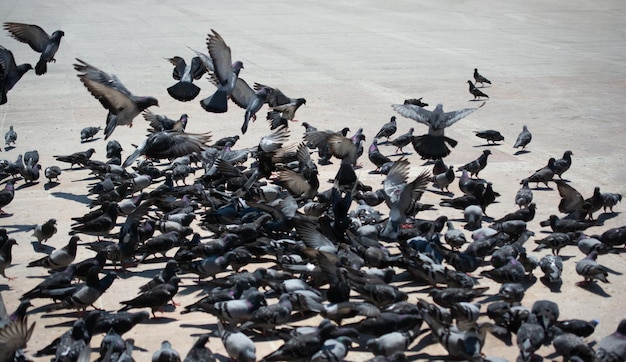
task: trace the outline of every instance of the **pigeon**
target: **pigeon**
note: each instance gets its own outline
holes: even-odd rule
[[[618,361],[626,360],[626,319],[622,319],[614,332],[602,338],[597,345],[596,350],[596,359],[601,362]]]
[[[484,150],[482,154],[476,159],[458,168],[458,170],[464,170],[469,172],[471,177],[475,176],[477,178],[480,171],[484,169],[487,165],[487,160],[489,155],[491,154],[491,150]]]
[[[229,357],[233,360],[244,362],[256,362],[256,347],[253,341],[248,336],[241,332],[232,331],[220,321],[218,321],[218,332],[227,353]]]
[[[96,127],[90,126],[92,127],[86,127],[81,130],[80,135],[81,143],[89,140],[93,140],[94,136],[103,128],[99,127]]]
[[[466,228],[470,230],[475,230],[480,228],[482,223],[483,211],[481,207],[477,205],[469,205],[464,208],[464,219],[467,223]]]
[[[77,248],[77,242],[81,239],[75,235],[70,238],[69,243],[60,249],[55,250],[51,254],[37,260],[31,261],[26,267],[44,267],[54,271],[63,270],[73,262],[76,256]]]
[[[582,337],[587,337],[594,333],[596,327],[600,322],[597,320],[566,319],[558,321],[554,324],[557,328],[566,333],[571,333],[577,336]]]
[[[491,84],[491,81],[490,81],[479,73],[476,67],[474,70],[473,76],[476,83],[480,83],[482,88],[484,86],[484,82],[485,83]]]
[[[115,202],[109,204],[104,214],[99,216],[94,219],[72,226],[72,230],[68,234],[74,235],[79,233],[98,236],[98,241],[102,240],[100,235],[107,234],[115,227],[118,214],[117,205]]]
[[[519,261],[512,257],[510,257],[509,262],[505,265],[498,268],[493,269],[489,270],[483,270],[480,274],[493,280],[499,283],[506,283],[504,282],[516,283],[520,282],[524,279],[525,275],[525,270],[523,265]]]
[[[136,325],[150,318],[150,313],[146,311],[132,312],[117,312],[115,313],[99,311],[91,312],[92,313],[97,313],[97,317],[93,329],[93,333],[96,334],[106,333],[112,331],[120,335],[120,336],[131,330]]]
[[[546,255],[539,260],[539,266],[544,274],[546,280],[551,283],[560,282],[561,280],[561,275],[563,271],[563,263],[561,257],[557,255]]]
[[[374,139],[378,139],[384,137],[386,138],[387,142],[389,142],[389,138],[396,133],[397,129],[397,125],[396,118],[395,116],[392,116],[389,122],[385,123],[377,133]]]
[[[413,140],[413,146],[420,156],[425,159],[433,159],[443,158],[450,154],[450,150],[446,145],[446,143],[453,147],[457,145],[457,141],[444,136],[445,129],[472,113],[484,105],[484,103],[477,108],[470,108],[449,112],[443,112],[443,105],[438,104],[433,111],[429,111],[421,107],[410,104],[401,105],[397,104],[392,105],[392,108],[405,117],[410,118],[418,122],[429,126],[428,134],[414,137]]]
[[[181,362],[181,358],[178,352],[172,348],[172,346],[170,342],[166,340],[162,341],[160,349],[154,352],[151,359],[152,362]]]
[[[353,339],[347,336],[339,336],[339,337],[331,339],[326,340],[323,345],[321,349],[312,356],[308,361],[315,362],[342,362],[346,356],[353,341]]]
[[[187,133],[161,131],[150,134],[124,162],[121,166],[125,168],[129,166],[141,155],[151,159],[170,159],[190,154],[195,152],[200,153],[209,143],[211,138],[210,133],[197,134]]]
[[[419,326],[418,328],[400,332],[401,331],[396,331],[381,335],[380,337],[370,339],[366,343],[366,347],[375,355],[391,356],[395,353],[408,350],[410,346],[417,336],[419,331]]]
[[[520,283],[504,283],[500,288],[497,295],[503,300],[509,303],[519,305],[523,299],[525,294],[525,290],[524,286]]]
[[[25,348],[33,333],[36,321],[29,325],[27,318],[22,318],[15,320],[9,320],[4,326],[0,327],[0,360],[5,361],[11,361],[18,360],[16,357],[16,353],[20,350]]]
[[[45,176],[49,181],[51,184],[53,179],[57,182],[62,172],[61,168],[58,166],[52,165],[54,166],[49,166],[45,168],[44,173]]]
[[[478,100],[482,97],[485,98],[489,98],[489,96],[483,92],[474,85],[471,80],[468,80],[467,82],[469,86],[469,93],[473,95],[474,96],[474,100]]]
[[[179,81],[177,83],[167,88],[167,91],[170,96],[175,99],[182,102],[187,102],[192,100],[200,93],[200,88],[193,84],[193,80],[199,80],[207,70],[199,56],[193,57],[190,64],[187,64],[183,58],[178,56],[175,56],[171,58],[166,58],[174,67],[172,75],[174,79]]]
[[[425,320],[430,327],[433,336],[446,350],[451,358],[457,359],[470,360],[472,361],[481,359],[481,351],[485,341],[487,329],[491,327],[491,324],[487,323],[472,326],[467,330],[460,330],[455,327],[448,327],[444,325],[432,316],[425,310],[422,314]]]
[[[188,122],[188,114],[182,114],[178,120],[171,119],[167,116],[155,114],[148,109],[145,109],[142,114],[143,118],[148,122],[153,131],[151,132],[170,131],[184,132],[185,129]]]
[[[617,205],[617,203],[621,202],[622,198],[622,195],[617,193],[602,193],[601,195],[603,199],[603,210],[605,213],[608,207],[611,213],[613,213],[613,207]]]
[[[553,166],[554,174],[560,176],[558,177],[562,179],[562,174],[568,170],[571,166],[572,162],[571,156],[573,156],[573,152],[571,150],[567,150],[566,152],[565,150],[563,157],[555,160]]]
[[[13,125],[9,125],[9,130],[5,133],[4,137],[5,141],[5,145],[8,146],[15,145],[16,141],[18,137],[17,133],[14,129]]]
[[[50,36],[40,27],[36,25],[10,22],[5,22],[3,27],[10,33],[13,38],[21,42],[26,43],[35,51],[41,54],[40,58],[35,67],[35,71],[37,75],[44,75],[47,71],[47,63],[57,61],[54,57],[60,45],[61,38],[65,35],[63,31],[59,30],[54,31]]]
[[[376,173],[380,172],[381,168],[384,165],[392,161],[391,159],[381,153],[378,147],[377,139],[374,138],[368,150],[368,158],[377,168],[372,172]]]
[[[417,98],[405,99],[403,103],[403,104],[408,105],[415,105],[419,107],[427,107],[429,104],[422,101],[423,97],[419,97],[421,98]]]
[[[36,226],[33,232],[32,236],[36,236],[38,243],[45,242],[55,234],[57,233],[57,219],[51,218],[44,223]]]
[[[404,147],[411,143],[413,139],[413,136],[414,128],[411,127],[408,132],[401,135],[390,141],[390,143],[396,147],[395,154],[399,154],[398,153],[402,154],[403,152],[403,147]]]
[[[520,183],[521,184],[532,182],[536,182],[536,187],[538,188],[539,183],[544,183],[548,189],[549,187],[548,181],[552,181],[555,174],[554,169],[555,158],[550,158],[547,165],[544,167],[535,171],[532,175],[527,178],[521,180]]]
[[[74,309],[85,310],[88,306],[92,306],[112,284],[117,277],[116,273],[110,273],[99,279],[98,274],[102,267],[95,266],[89,269],[86,283],[77,288],[72,295],[66,298],[61,302],[50,307],[51,310],[66,309]]]
[[[442,173],[438,174],[433,174],[433,184],[443,191],[450,193],[448,186],[453,182],[455,178],[455,173],[451,164],[446,171]]]
[[[158,106],[158,100],[153,97],[135,96],[127,89],[115,75],[107,73],[77,58],[78,64],[74,64],[74,68],[79,72],[78,76],[80,80],[87,89],[95,98],[99,100],[103,107],[109,111],[106,121],[105,131],[105,140],[109,138],[118,125],[127,125],[131,128],[133,119],[150,106]]]
[[[245,109],[244,122],[241,128],[242,134],[246,133],[250,120],[255,121],[256,119],[256,114],[267,101],[268,93],[268,89],[264,87],[260,87],[255,92],[242,78],[237,78],[235,86],[231,94],[231,100],[241,108]]]
[[[586,229],[590,227],[596,226],[600,223],[596,220],[576,220],[564,218],[562,219],[555,215],[550,215],[548,220],[540,222],[541,226],[549,226],[554,232],[565,233],[581,231]]]
[[[520,352],[517,361],[531,361],[534,354],[541,346],[544,341],[545,335],[544,327],[537,323],[537,319],[535,315],[531,313],[526,322],[522,323],[516,333],[516,342]]]
[[[529,222],[534,219],[535,214],[536,210],[536,206],[535,203],[531,203],[525,208],[521,208],[513,212],[509,213],[502,217],[494,221],[494,223],[502,223],[508,221],[516,220],[520,220],[525,222]]]
[[[214,70],[211,74],[213,83],[217,86],[217,90],[211,96],[200,101],[201,107],[208,112],[217,113],[223,113],[227,111],[228,107],[227,101],[236,86],[238,77],[241,69],[243,69],[243,64],[240,60],[232,64],[231,55],[231,51],[219,33],[212,29],[211,33],[207,35],[207,45],[210,57],[213,62]]]
[[[32,69],[32,65],[25,63],[18,66],[16,63],[12,52],[0,45],[0,105],[7,103],[7,94],[17,83],[28,70]]]
[[[16,279],[13,277],[8,277],[5,272],[6,269],[11,266],[12,260],[12,249],[14,245],[17,245],[17,241],[13,238],[9,238],[0,248],[0,274],[7,279],[10,280]]]
[[[209,340],[209,333],[198,336],[200,337],[196,340],[187,354],[183,362],[216,362],[217,359],[213,352],[206,346]]]
[[[524,179],[522,182],[522,187],[516,192],[515,199],[515,204],[519,206],[519,208],[526,207],[532,202],[533,198],[533,194],[529,187],[529,183],[528,179]]]
[[[255,83],[253,88],[257,91],[260,91],[261,89],[265,89],[267,93],[267,98],[266,96],[268,106],[272,108],[274,112],[278,112],[280,114],[280,118],[289,121],[297,122],[294,118],[296,112],[302,105],[306,105],[306,98],[292,98],[288,97],[281,91],[277,88],[274,88],[263,84]]]
[[[519,152],[524,151],[527,145],[531,142],[532,138],[532,134],[531,133],[528,129],[526,125],[524,125],[522,130],[518,136],[514,145],[513,148],[517,148],[522,147],[522,148]]]
[[[499,131],[493,130],[489,129],[491,130],[479,131],[475,131],[476,136],[480,138],[488,140],[486,141],[488,145],[490,141],[493,144],[497,144],[496,142],[500,141],[504,141],[504,137]]]
[[[585,215],[589,217],[590,220],[593,220],[593,213],[601,209],[604,204],[604,199],[599,187],[595,187],[593,194],[591,197],[585,199],[579,192],[567,183],[561,180],[555,181],[561,199],[558,208],[560,212],[572,215],[577,219],[583,219]]]
[[[605,283],[609,283],[608,276],[608,269],[601,265],[596,262],[597,256],[597,252],[593,251],[583,259],[577,262],[575,269],[578,275],[582,276],[584,280],[576,284],[579,285],[586,283],[592,282],[595,280],[599,280]]]
[[[70,295],[74,290],[74,286],[72,283],[74,280],[74,276],[76,268],[75,265],[70,265],[65,270],[54,273],[48,276],[41,282],[33,288],[22,295],[21,299],[50,298],[57,300],[61,300]]]

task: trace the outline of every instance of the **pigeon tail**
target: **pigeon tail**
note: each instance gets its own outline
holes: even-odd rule
[[[190,82],[185,82],[181,81],[167,88],[167,91],[170,96],[175,99],[182,102],[187,102],[192,100],[200,93],[200,88],[194,84]]]
[[[217,90],[213,95],[200,101],[201,107],[208,112],[217,113],[225,113],[227,110],[227,92],[223,90]]]
[[[36,75],[42,75],[46,73],[47,71],[47,61],[44,59],[40,59],[37,63],[35,67],[35,71]]]
[[[117,125],[117,116],[109,111],[107,117],[105,129],[105,135],[104,139],[107,140],[113,132]]]

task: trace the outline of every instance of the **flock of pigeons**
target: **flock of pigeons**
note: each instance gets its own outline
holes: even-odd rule
[[[266,103],[270,130],[253,148],[235,148],[239,136],[224,137],[212,143],[212,135],[185,133],[186,115],[175,121],[147,110],[159,102],[153,97],[133,95],[118,78],[78,58],[74,66],[80,81],[108,112],[104,134],[107,140],[119,125],[130,125],[140,113],[151,125],[150,135],[123,161],[120,143],[108,140],[106,161],[92,159],[94,148],[54,158],[71,166],[66,170],[87,169],[98,179],[86,189],[93,211],[74,217],[69,244],[29,263],[28,267],[41,268],[45,280],[22,296],[22,303],[4,319],[0,335],[0,361],[22,360],[28,339],[42,331],[27,319],[32,300],[50,300],[47,312],[67,309],[80,311],[72,326],[35,355],[52,355],[55,361],[89,361],[91,349],[99,350],[98,361],[133,361],[134,340],[122,336],[136,325],[170,307],[182,287],[203,290],[202,296],[180,312],[210,314],[217,325],[192,346],[184,361],[214,361],[218,357],[210,349],[209,336],[219,336],[229,358],[239,361],[343,361],[352,350],[371,353],[371,361],[403,361],[411,358],[480,361],[499,361],[507,359],[483,355],[488,333],[510,345],[518,362],[542,359],[534,353],[542,346],[552,344],[556,353],[571,361],[623,361],[626,357],[626,318],[610,336],[597,336],[598,344],[587,342],[598,322],[560,316],[558,303],[540,299],[529,305],[524,299],[525,291],[539,279],[548,288],[559,291],[564,261],[560,249],[576,247],[587,256],[575,263],[581,286],[608,281],[609,274],[622,274],[601,265],[599,255],[618,252],[626,242],[626,227],[609,229],[598,235],[588,235],[585,230],[602,224],[594,214],[602,210],[612,212],[622,195],[595,190],[587,199],[561,178],[572,164],[571,150],[523,179],[514,200],[520,209],[499,217],[487,217],[487,207],[500,196],[479,174],[488,164],[489,148],[475,160],[455,169],[443,162],[458,141],[445,136],[444,130],[481,107],[444,112],[441,103],[430,112],[419,98],[391,106],[399,114],[428,126],[428,133],[414,137],[413,130],[392,139],[397,130],[395,116],[377,132],[366,155],[382,176],[382,187],[364,184],[355,174],[367,139],[362,128],[349,137],[350,130],[318,130],[305,121],[303,142],[291,145],[288,125],[306,99],[286,97],[279,89],[257,83],[251,87],[239,76],[244,64],[232,61],[230,48],[214,29],[207,37],[208,54],[198,51],[189,65],[180,57],[170,58],[176,83],[166,90],[176,101],[192,101],[201,90],[192,82],[207,74],[217,90],[199,103],[207,112],[227,112],[229,99],[245,110],[242,134]],[[535,233],[526,227],[536,214],[531,183],[555,184],[562,199],[557,208],[565,217],[554,215],[540,224],[553,230],[546,238],[533,240],[536,248],[553,251],[539,259],[527,252]],[[92,306],[117,280],[118,273],[132,273],[137,264],[162,262],[163,269],[136,292],[121,300],[119,311],[98,310]],[[36,183],[41,169],[37,150],[10,160],[0,160],[0,176],[8,179],[0,193],[0,213],[5,214],[16,196],[15,183]],[[4,23],[11,35],[42,54],[34,70],[41,76],[59,48],[62,30],[49,35],[36,25]],[[443,198],[439,206],[461,210],[467,231],[445,214],[432,221],[417,217],[418,212],[436,207],[420,200],[431,184],[447,197],[456,181],[463,195]],[[7,102],[7,93],[32,66],[16,63],[11,52],[0,46],[0,85],[2,104]],[[4,229],[0,229],[0,274],[6,278],[16,240]],[[434,167],[410,179],[411,165],[402,148],[410,145]],[[48,219],[32,231],[40,247],[57,232],[57,219]],[[181,361],[177,349],[165,339],[152,361]],[[257,356],[255,341],[283,339],[285,343],[266,356]],[[317,167],[333,164],[339,162],[332,185],[324,190]],[[532,137],[525,125],[514,146],[524,152]],[[439,342],[445,357],[420,354],[422,347]],[[475,134],[491,143],[504,141],[499,131],[487,130]],[[44,170],[49,183],[57,183],[62,168],[52,165]],[[102,127],[88,127],[81,131],[81,141],[91,142]],[[382,153],[379,147],[388,143],[396,147],[395,161]],[[94,250],[94,257],[76,261],[78,247]],[[5,134],[7,152],[18,139],[13,127]],[[489,97],[472,82],[468,81],[474,100]],[[486,278],[502,285],[497,292],[479,284]],[[90,345],[92,336],[107,333],[99,347]],[[475,84],[492,83],[474,69]],[[85,235],[97,236],[98,242],[78,244]],[[197,279],[196,285],[181,285],[181,278]],[[186,185],[193,172],[194,183]]]

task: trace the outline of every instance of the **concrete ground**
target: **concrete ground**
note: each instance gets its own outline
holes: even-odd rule
[[[215,88],[204,79],[196,82],[202,89],[200,96],[190,103],[178,103],[165,92],[173,84],[172,67],[164,58],[179,55],[188,60],[192,55],[187,47],[205,51],[205,37],[211,28],[219,32],[231,48],[234,59],[245,63],[241,75],[249,83],[258,82],[281,88],[287,95],[307,98],[307,104],[298,111],[297,120],[309,122],[320,129],[363,128],[369,143],[382,124],[395,114],[389,105],[420,97],[432,107],[441,102],[447,111],[476,106],[465,84],[475,67],[493,83],[483,89],[490,97],[485,106],[447,130],[446,135],[460,142],[445,162],[458,166],[476,158],[487,146],[473,132],[496,128],[506,137],[502,144],[488,147],[492,152],[488,166],[479,176],[490,181],[501,196],[488,210],[492,217],[516,210],[513,198],[520,180],[567,150],[574,151],[573,165],[564,177],[587,198],[598,185],[603,192],[625,193],[623,124],[626,72],[625,3],[620,1],[540,1],[506,2],[411,1],[213,2],[191,0],[182,2],[139,1],[33,1],[1,0],[0,20],[38,24],[49,32],[61,28],[65,33],[56,60],[42,77],[29,71],[8,95],[8,103],[0,107],[0,134],[13,125],[19,136],[15,148],[2,150],[0,159],[16,160],[17,155],[37,148],[43,168],[56,163],[53,157],[95,147],[95,159],[104,160],[106,142],[101,138],[81,145],[79,134],[83,126],[104,126],[106,112],[77,79],[72,65],[77,57],[117,76],[134,94],[158,97],[160,106],[151,110],[176,119],[182,112],[190,115],[187,132],[212,132],[214,139],[239,133],[244,112],[232,104],[228,114],[207,114],[196,101],[211,94]],[[32,187],[19,180],[14,201],[3,209],[10,215],[1,217],[0,223],[18,242],[7,275],[17,279],[1,281],[0,289],[8,310],[14,310],[21,295],[41,280],[46,271],[25,264],[44,255],[33,250],[31,227],[55,216],[59,231],[47,244],[58,249],[69,240],[70,218],[88,212],[85,198],[89,175],[86,170],[64,170],[58,186],[51,188],[43,177]],[[530,306],[535,299],[550,299],[558,302],[562,318],[598,319],[601,323],[588,341],[596,341],[613,331],[625,312],[621,300],[626,294],[623,276],[609,275],[610,283],[586,289],[576,286],[575,262],[583,256],[574,246],[562,251],[566,259],[562,288],[557,294],[538,281],[528,289],[523,305]],[[135,360],[146,362],[164,339],[168,339],[184,355],[198,335],[215,326],[215,320],[204,314],[180,315],[181,306],[161,319],[142,324],[124,336],[136,339]],[[34,300],[35,312],[29,318],[38,322],[27,350],[31,354],[65,331],[74,314],[40,312],[46,301]],[[97,307],[116,311],[161,264],[147,264],[120,277],[97,303]],[[550,230],[538,224],[550,214],[558,214],[559,192],[554,188],[534,191],[539,212],[529,227],[537,235],[526,243],[529,250]],[[138,117],[133,128],[119,127],[112,136],[124,146],[124,156],[146,136],[144,120]],[[35,63],[39,54],[0,31],[0,44],[12,51],[18,63]],[[486,355],[516,359],[517,348],[490,337],[482,350]],[[262,116],[239,141],[237,147],[252,147],[268,130]],[[528,153],[516,155],[512,145],[525,124],[534,135]],[[185,306],[200,297],[191,276],[185,276],[178,302]],[[603,214],[604,225],[590,229],[593,234],[624,224],[621,203],[614,214]],[[361,181],[377,187],[383,176],[367,174],[374,167],[362,156]],[[623,253],[600,256],[599,262],[624,273]],[[444,213],[453,219],[463,218],[459,210],[441,207],[419,214],[428,220]],[[426,133],[426,127],[398,115],[398,135],[415,126],[416,134]],[[445,357],[445,350],[437,344],[408,354]],[[280,346],[282,341],[258,342],[258,359]],[[428,167],[413,152],[411,177]],[[438,205],[441,195],[428,191],[421,201]],[[321,181],[333,176],[337,165],[321,167]],[[290,139],[298,142],[304,129],[294,122]],[[366,352],[350,352],[348,360],[364,360],[373,356]],[[218,338],[210,339],[211,350],[225,354]],[[498,286],[482,278],[481,285],[490,286],[489,294],[496,294]],[[77,260],[94,255],[81,246]],[[547,345],[538,354],[549,357],[554,349]],[[410,296],[413,301],[427,294],[415,292]],[[83,243],[93,242],[95,237],[83,235]],[[388,154],[394,153],[391,146],[380,146]],[[539,257],[549,252],[545,250],[532,253]],[[97,350],[100,336],[91,341]],[[456,181],[451,190],[458,196]],[[195,227],[205,237],[210,233]]]

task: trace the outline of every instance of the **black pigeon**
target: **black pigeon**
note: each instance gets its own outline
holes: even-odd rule
[[[563,157],[555,160],[554,163],[553,168],[554,174],[559,176],[559,178],[562,178],[562,174],[568,170],[571,166],[572,162],[571,156],[573,156],[573,152],[571,150],[567,150],[566,152],[565,150]]]
[[[200,153],[207,145],[210,141],[211,137],[209,133],[199,134],[172,132],[164,132],[156,132],[149,135],[125,161],[121,166],[125,168],[129,166],[141,155],[151,159],[171,159],[182,156],[188,155],[194,152]]]
[[[375,137],[375,139],[385,137],[388,142],[390,140],[389,139],[392,135],[396,133],[397,129],[397,125],[396,118],[395,116],[392,116],[389,122],[385,123],[378,132]]]
[[[104,214],[97,217],[84,223],[72,226],[72,229],[69,234],[74,235],[79,233],[97,236],[99,241],[101,236],[108,233],[115,227],[118,214],[117,205],[116,203],[110,203],[107,208]]]
[[[405,99],[403,104],[408,105],[415,105],[419,107],[427,107],[429,104],[422,101],[423,97],[419,97],[421,98],[417,98]]]
[[[63,162],[70,163],[72,168],[76,164],[80,165],[84,167],[88,162],[94,153],[96,152],[94,148],[89,148],[88,150],[76,152],[69,155],[58,155],[52,156],[58,161]]]
[[[132,312],[115,312],[117,313],[98,311],[89,313],[97,313],[97,317],[93,328],[94,334],[106,333],[112,331],[120,335],[122,335],[129,331],[136,325],[150,318],[150,313],[146,311]]]
[[[381,153],[377,143],[377,138],[374,138],[373,141],[368,150],[368,157],[371,162],[376,166],[375,173],[380,171],[381,167],[385,164],[392,161],[391,159]]]
[[[601,209],[604,204],[604,198],[603,198],[599,187],[595,187],[594,190],[593,195],[588,198],[584,199],[582,195],[575,189],[564,181],[559,180],[555,182],[561,198],[559,205],[559,211],[571,215],[577,219],[582,219],[588,216],[590,220],[593,220],[593,213]]]
[[[515,148],[522,147],[522,151],[524,151],[526,146],[530,143],[532,139],[532,135],[528,129],[526,125],[524,125],[522,130],[518,136],[515,143],[513,147]]]
[[[474,96],[474,100],[478,100],[482,97],[485,98],[489,98],[489,96],[483,92],[474,85],[471,80],[468,80],[467,82],[469,86],[469,93],[473,95]]]
[[[476,136],[485,140],[486,138],[488,145],[490,141],[493,144],[497,144],[496,142],[500,141],[504,141],[504,137],[499,131],[493,130],[486,130],[484,131],[475,131]]]
[[[473,76],[476,83],[480,83],[482,88],[483,85],[484,87],[484,83],[492,84],[491,83],[491,81],[490,81],[479,73],[476,67],[474,70]]]
[[[26,43],[35,51],[41,54],[40,58],[35,67],[35,71],[37,75],[45,74],[47,70],[47,62],[57,62],[54,58],[60,44],[61,38],[65,35],[63,31],[59,30],[54,31],[50,36],[40,27],[36,25],[8,22],[4,22],[4,29],[11,33],[12,37],[21,42]]]
[[[193,100],[200,93],[200,88],[193,84],[193,80],[199,80],[207,70],[199,56],[192,57],[191,64],[187,64],[183,58],[178,56],[175,56],[171,58],[166,58],[174,67],[172,75],[174,79],[179,81],[177,83],[167,88],[168,94],[178,101],[185,102]]]
[[[392,108],[405,117],[410,118],[429,127],[428,134],[413,137],[413,145],[417,153],[424,159],[433,159],[443,158],[450,154],[450,150],[446,144],[455,147],[458,142],[445,136],[445,129],[472,113],[485,104],[483,103],[479,107],[463,109],[444,113],[442,104],[438,104],[432,112],[419,106],[411,104],[393,104]]]
[[[167,303],[171,301],[178,291],[178,286],[180,282],[180,277],[173,276],[167,283],[159,285],[149,290],[130,300],[119,302],[125,306],[119,310],[124,311],[134,308],[151,308],[152,314],[156,319],[155,312],[161,310]]]
[[[408,132],[401,135],[390,141],[390,143],[396,147],[395,153],[403,153],[403,147],[404,147],[411,143],[413,139],[413,136],[414,128],[410,128]]]
[[[7,279],[10,280],[16,279],[14,277],[10,277],[6,276],[5,272],[6,268],[10,267],[12,262],[12,249],[14,245],[17,245],[17,241],[13,238],[9,238],[0,248],[0,274]]]
[[[16,63],[12,52],[4,47],[0,46],[0,105],[7,103],[7,94],[28,70],[32,69],[31,65],[26,63],[18,66]]]
[[[158,105],[157,98],[151,97],[135,96],[127,89],[115,75],[107,73],[77,58],[78,64],[74,64],[74,68],[79,72],[78,76],[80,80],[87,89],[95,98],[99,100],[103,107],[109,111],[106,121],[105,132],[105,140],[108,139],[118,125],[125,125],[132,126],[133,119],[150,106]]]
[[[70,295],[75,289],[73,283],[76,267],[74,265],[70,265],[65,270],[51,274],[45,279],[32,289],[26,292],[22,295],[21,299],[50,298],[56,300],[61,300]]]
[[[492,154],[490,150],[484,150],[482,154],[476,159],[458,168],[458,170],[465,170],[469,172],[470,176],[474,176],[478,177],[479,172],[485,168],[487,164],[488,155]]]

